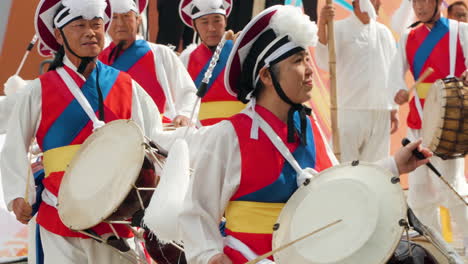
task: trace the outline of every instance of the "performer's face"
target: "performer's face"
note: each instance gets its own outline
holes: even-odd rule
[[[301,51],[278,63],[278,71],[277,78],[283,90],[287,96],[292,102],[301,104],[306,102],[311,99],[311,94],[313,86],[313,74],[310,55],[307,51]]]
[[[226,19],[224,15],[218,14],[210,14],[201,17],[195,20],[194,19],[194,24],[195,28],[204,44],[210,47],[214,47],[218,45],[222,38],[225,32],[226,24]]]
[[[468,22],[468,10],[465,6],[460,4],[461,5],[454,5],[451,10],[452,11],[448,14],[448,18],[456,20],[460,22]]]
[[[113,19],[108,32],[114,43],[118,43],[121,41],[125,41],[129,43],[133,43],[136,39],[137,34],[139,25],[140,25],[141,19],[134,11],[128,11],[130,12],[120,14],[116,13],[113,14]]]
[[[414,11],[416,16],[419,21],[426,22],[430,21],[434,13],[436,6],[436,5],[440,5],[440,0],[412,0],[412,3]]]
[[[97,18],[92,20],[80,19],[73,21],[68,24],[62,29],[65,36],[71,49],[78,55],[84,57],[93,57],[98,56],[103,48],[104,44],[104,24],[102,19]],[[59,44],[64,45],[64,40],[58,29],[56,29],[55,34],[57,40]],[[73,53],[72,55],[66,48],[65,52],[69,58],[74,57]]]

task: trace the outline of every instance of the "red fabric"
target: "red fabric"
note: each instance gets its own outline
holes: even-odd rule
[[[165,110],[166,100],[165,94],[163,89],[157,78],[156,69],[153,52],[150,49],[149,52],[142,57],[139,61],[130,68],[127,72],[139,85],[143,87],[145,91],[149,94],[157,106],[160,113],[164,113]],[[99,59],[104,63],[108,65],[112,66],[113,62],[114,61],[110,61],[110,53],[116,44],[112,43],[99,55]]]
[[[437,80],[447,77],[450,73],[450,57],[449,46],[450,33],[448,32],[439,42],[434,48],[432,52],[423,67],[420,74],[422,74],[427,68],[432,67],[434,71],[423,83],[433,83]],[[411,71],[414,77],[413,67],[415,54],[430,32],[426,26],[422,25],[413,30],[409,33],[406,48],[407,59]],[[422,126],[420,118],[413,98],[410,102],[410,109],[407,120],[408,127],[415,129],[421,129]],[[456,61],[455,76],[459,77],[466,69],[465,64],[465,58],[459,38],[458,40],[457,45],[457,56]],[[421,104],[424,108],[424,99],[421,99]]]
[[[237,114],[229,119],[232,123],[238,137],[242,164],[240,184],[236,192],[230,200],[235,200],[243,196],[257,191],[271,184],[276,181],[283,168],[285,160],[282,155],[276,148],[265,133],[259,128],[258,140],[254,140],[250,138],[250,134],[252,123],[252,119],[244,114]],[[254,234],[233,232],[229,229],[225,229],[226,234],[235,237],[251,248],[256,254],[260,255],[272,250],[271,246],[272,242],[272,234]],[[291,152],[295,151],[299,144],[298,138],[295,143],[287,143],[287,125],[268,110],[262,107],[257,105],[256,111],[272,128],[283,141]],[[332,166],[331,160],[328,156],[325,143],[315,122],[311,119],[314,136],[314,140],[316,151],[316,164],[315,169],[319,171],[326,169]],[[246,263],[245,259],[240,253],[233,249],[225,247],[224,251],[231,259],[235,263]],[[252,153],[269,153],[266,155],[256,155],[254,159],[241,157],[251,157]]]
[[[213,52],[203,44],[200,44],[190,55],[188,64],[187,69],[191,77],[195,81],[199,74],[212,57]],[[225,87],[224,80],[225,68],[218,76],[205,96],[203,97],[202,102],[229,101],[237,101],[236,97],[229,94]],[[214,118],[212,119],[200,120],[203,126],[213,125],[228,118]]]
[[[44,137],[50,127],[74,98],[56,71],[51,71],[39,77],[42,85],[42,117],[38,132],[36,136],[41,149]],[[132,92],[131,79],[128,74],[121,72],[104,102],[106,117],[107,122],[118,119],[130,119],[132,107]],[[37,220],[38,223],[47,230],[58,235],[76,237],[86,237],[78,233],[72,231],[62,224],[57,212],[57,209],[46,204],[42,203],[39,209]],[[43,181],[44,186],[53,194],[57,197],[64,172],[55,172],[46,177]],[[70,145],[79,144],[83,143],[92,132],[92,125],[90,121],[73,141]],[[123,225],[113,225],[121,237],[129,237],[133,236],[130,230]],[[107,224],[100,224],[92,229],[100,235],[112,231]],[[85,82],[74,72],[67,67],[64,67],[81,88]]]

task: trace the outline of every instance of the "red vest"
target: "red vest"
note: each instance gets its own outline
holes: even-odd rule
[[[242,164],[240,184],[237,190],[231,198],[226,213],[226,234],[239,239],[257,254],[261,255],[272,250],[272,228],[267,232],[259,232],[253,233],[230,230],[230,221],[239,221],[230,217],[229,208],[233,202],[245,201],[248,203],[253,202],[255,208],[259,208],[269,204],[280,206],[287,201],[297,188],[296,173],[284,168],[287,162],[262,130],[260,128],[258,140],[250,139],[250,133],[252,122],[251,118],[242,113],[234,116],[229,119],[233,125],[238,139]],[[326,151],[326,145],[315,122],[311,119],[313,138],[313,144],[306,147],[314,149],[315,155],[314,168],[318,171],[331,167],[332,163]],[[256,111],[273,129],[286,145],[293,155],[299,146],[299,141],[292,143],[287,143],[287,125],[263,107],[256,106]],[[230,247],[225,247],[224,251],[235,264],[247,262],[240,252]],[[249,226],[259,224],[248,220]],[[278,217],[274,212],[273,221]],[[261,153],[261,155],[256,155],[252,153]]]
[[[76,101],[66,85],[56,71],[51,71],[44,74],[39,77],[41,83],[42,95],[42,117],[36,137],[39,145],[44,152],[53,149],[73,145],[78,145],[83,143],[92,132],[92,123],[88,117],[80,131],[67,131],[67,127],[71,127],[78,113],[84,110],[71,107]],[[111,87],[104,99],[104,109],[106,122],[118,119],[130,119],[132,114],[132,80],[129,75],[114,69],[104,69],[109,67],[99,63],[100,67],[100,78],[105,78],[109,72],[116,78],[114,84],[106,84]],[[57,209],[43,202],[40,206],[37,217],[37,221],[42,227],[51,232],[61,236],[89,238],[79,233],[72,231],[65,226],[59,218]],[[43,181],[45,188],[50,191],[53,195],[58,196],[60,185],[65,171],[51,172]],[[130,237],[133,235],[128,228],[122,225],[113,225],[121,237]],[[80,88],[85,82],[74,71],[65,66],[65,69],[70,75]],[[92,229],[99,235],[112,232],[107,224],[99,224]],[[50,133],[58,133],[59,137],[51,136]],[[99,82],[103,84],[105,79]]]

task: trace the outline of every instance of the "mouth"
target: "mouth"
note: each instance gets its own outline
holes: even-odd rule
[[[313,80],[311,79],[309,80],[307,80],[303,82],[305,86],[309,87],[313,87]]]
[[[98,45],[98,42],[94,41],[88,41],[90,42],[86,42],[81,45],[85,46],[89,46]]]

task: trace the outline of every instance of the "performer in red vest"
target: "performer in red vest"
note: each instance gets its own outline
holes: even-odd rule
[[[112,0],[113,18],[108,33],[112,39],[112,43],[99,55],[99,59],[104,63],[117,69],[128,73],[136,82],[140,84],[153,99],[159,110],[165,117],[165,122],[173,122],[176,127],[189,125],[191,112],[196,99],[196,90],[193,82],[182,64],[176,55],[169,47],[148,42],[140,38],[138,34],[138,29],[141,24],[141,14],[145,9],[148,3],[148,0]]]
[[[390,70],[388,87],[396,91],[395,102],[401,105],[409,101],[409,95],[405,80],[406,73],[408,68],[416,81],[430,66],[435,71],[416,87],[414,96],[409,103],[409,113],[407,118],[408,136],[411,140],[422,138],[422,115],[426,96],[433,83],[437,80],[452,76],[460,77],[467,70],[468,62],[468,25],[442,17],[440,11],[441,0],[412,0],[412,7],[419,22],[415,23],[412,28],[403,34],[398,45],[398,52],[393,61]],[[408,203],[423,223],[437,230],[441,230],[439,224],[438,209],[441,205],[449,209],[452,216],[464,237],[464,243],[468,253],[468,208],[455,197],[448,187],[443,184],[431,170],[421,166],[409,176],[409,184]],[[468,195],[468,185],[465,178],[464,171],[465,162],[463,158],[444,160],[434,156],[431,161],[449,183],[462,195]]]
[[[121,72],[98,61],[97,57],[103,48],[105,30],[108,26],[111,14],[109,1],[103,0],[86,1],[80,0],[41,0],[37,8],[36,17],[36,33],[47,47],[56,53],[54,61],[47,72],[27,85],[27,92],[18,97],[10,119],[5,145],[0,159],[5,197],[9,210],[13,211],[20,222],[27,223],[31,217],[31,205],[36,200],[42,199],[37,215],[38,233],[41,239],[44,256],[44,263],[128,263],[114,249],[67,228],[59,218],[57,210],[57,197],[65,169],[79,148],[93,130],[112,120],[121,119],[133,119],[149,138],[155,138],[156,133],[162,130],[162,125],[158,110],[152,99],[128,74]],[[44,189],[41,197],[35,197],[33,179],[27,176],[29,163],[26,153],[33,138],[36,138],[39,146],[44,153],[43,160],[45,172]],[[100,224],[92,228],[93,232],[105,238],[112,232],[108,224]],[[129,228],[123,225],[114,225],[119,236],[124,239],[133,236]],[[29,201],[25,200],[26,185],[30,186]]]
[[[197,158],[192,161],[194,171],[185,200],[185,208],[180,217],[185,252],[188,262],[196,264],[244,263],[271,250],[273,226],[283,206],[303,182],[310,177],[312,169],[320,172],[336,163],[314,119],[308,116],[311,110],[302,104],[311,99],[313,73],[308,48],[317,42],[317,27],[296,7],[279,5],[264,10],[247,25],[236,41],[228,59],[225,77],[225,83],[228,90],[249,106],[240,113],[211,127],[201,128],[198,132],[201,136],[189,139],[198,143]],[[408,172],[428,160],[416,162],[410,151],[420,145],[420,140],[403,149],[394,157],[378,162],[396,174]],[[222,236],[218,228],[219,221],[224,214],[226,218],[226,237]]]
[[[225,32],[227,18],[231,12],[232,0],[183,0],[180,4],[179,12],[181,17],[185,24],[194,29],[200,37],[202,43],[197,46],[192,44],[182,53],[180,57],[198,88],[207,70],[215,50],[217,46],[220,42]],[[235,95],[231,93],[225,88],[224,81],[224,75],[226,68],[226,62],[233,45],[232,41],[228,40],[224,46],[216,66],[213,71],[212,76],[208,85],[208,91],[201,101],[199,116],[202,126],[211,125],[228,118],[242,110],[245,106],[236,99]]]

